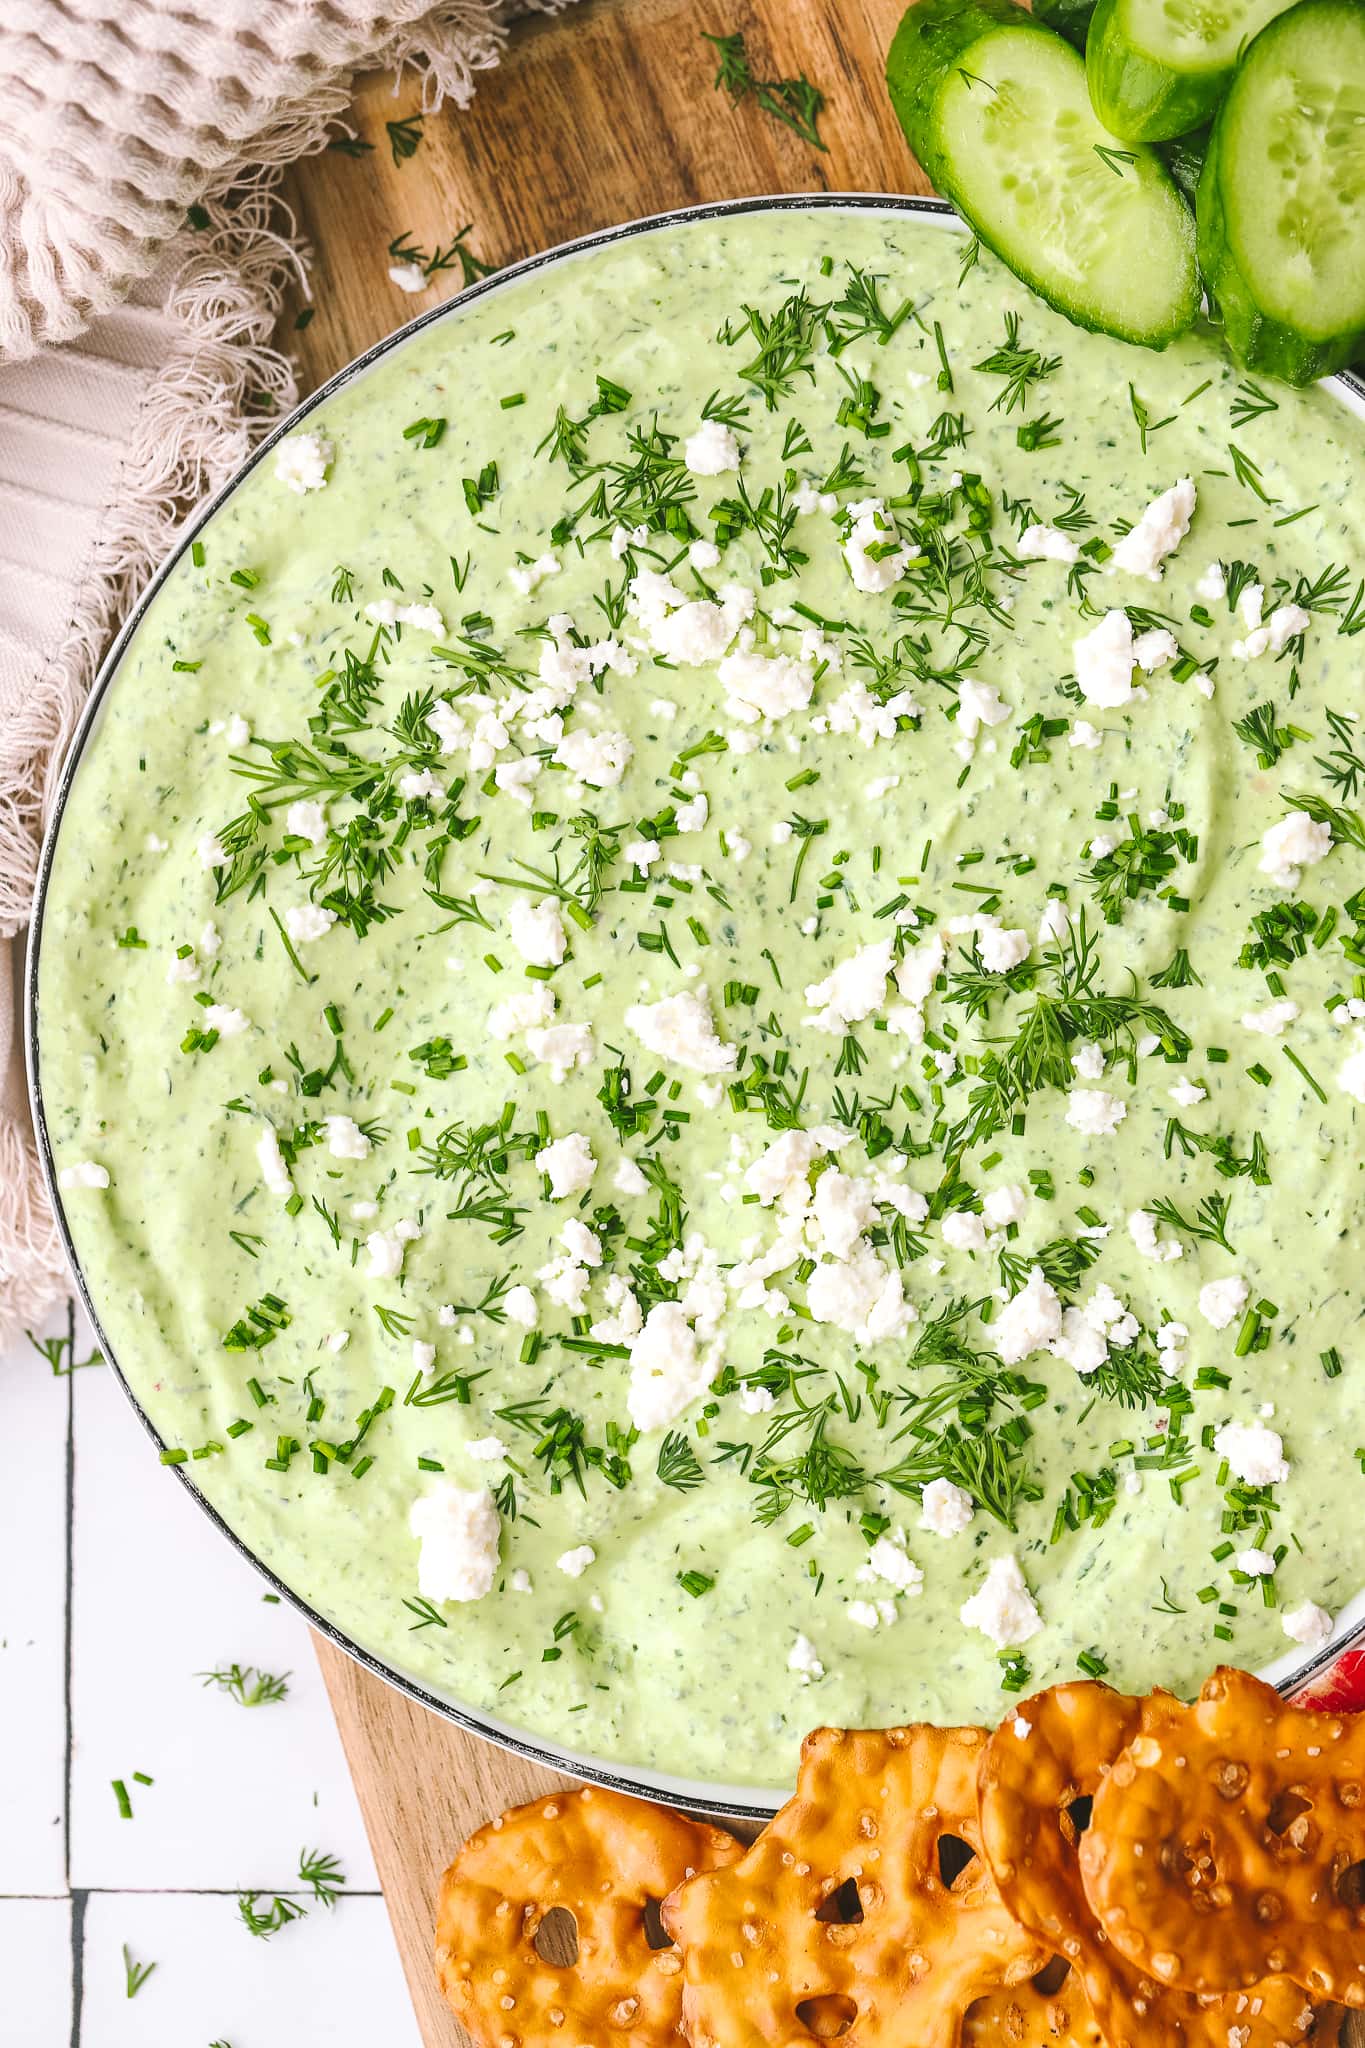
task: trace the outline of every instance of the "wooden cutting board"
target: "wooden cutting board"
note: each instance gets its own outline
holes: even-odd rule
[[[881,83],[884,53],[901,14],[901,0],[612,0],[580,0],[562,15],[517,29],[503,65],[480,80],[472,107],[425,120],[415,154],[395,164],[385,124],[420,111],[415,85],[394,96],[389,80],[367,80],[357,96],[353,125],[372,150],[356,157],[332,149],[296,168],[286,193],[315,249],[312,316],[296,329],[300,300],[286,314],[280,342],[296,354],[305,391],[414,314],[454,292],[459,274],[410,300],[387,279],[387,246],[401,230],[424,249],[446,244],[470,222],[469,247],[498,265],[614,222],[700,200],[792,190],[928,190],[890,111]],[[435,1889],[440,1872],[466,1834],[495,1813],[564,1781],[443,1722],[398,1694],[318,1638],[318,1653],[353,1774],[426,2048],[455,2048],[464,2038],[438,1995],[431,1960]],[[711,88],[716,63],[700,32],[744,32],[756,75],[777,78],[805,73],[827,96],[820,128],[829,152],[817,153],[750,103],[737,110]]]

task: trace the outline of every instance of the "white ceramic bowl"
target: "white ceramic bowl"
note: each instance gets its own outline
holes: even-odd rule
[[[430,325],[457,322],[474,301],[505,290],[532,272],[563,265],[624,239],[688,222],[769,211],[846,209],[915,217],[936,229],[961,232],[964,225],[951,207],[935,199],[873,194],[765,196],[700,205],[644,218],[571,241],[502,270],[400,328],[338,372],[273,429],[237,474],[201,507],[129,615],[100,670],[63,767],[41,858],[28,967],[27,1040],[30,1096],[44,1173],[74,1280],[108,1362],[158,1449],[165,1447],[123,1373],[76,1255],[59,1193],[43,1102],[40,1020],[36,995],[48,885],[64,812],[84,751],[99,728],[101,708],[151,602],[192,542],[281,438],[335,393],[359,380]],[[418,1680],[396,1663],[374,1656],[319,1614],[265,1567],[193,1486],[189,1465],[172,1468],[224,1535],[317,1630],[368,1669],[428,1708],[518,1754],[585,1779],[692,1810],[733,1818],[765,1818],[788,1796],[785,1788],[755,1789],[626,1766],[560,1746]],[[1310,1656],[1290,1652],[1263,1674],[1289,1692],[1319,1676],[1346,1648],[1365,1641],[1365,1591],[1339,1615],[1333,1641]],[[1326,385],[1349,408],[1365,419],[1365,382],[1348,372]]]

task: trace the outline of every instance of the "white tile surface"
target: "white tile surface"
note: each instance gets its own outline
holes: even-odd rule
[[[377,1890],[377,1879],[307,1630],[288,1606],[266,1602],[267,1585],[220,1535],[157,1456],[111,1373],[101,1369],[76,1378],[76,1499],[73,1544],[71,1882],[81,1888],[281,1887],[294,1875],[301,1847],[322,1847],[340,1858],[352,1887]],[[290,1675],[285,1701],[247,1709],[199,1676],[235,1662]],[[121,1820],[110,1782],[119,1777],[129,1786],[135,1819]],[[155,1778],[151,1789],[132,1783],[138,1770]]]
[[[326,2041],[328,2048],[419,2048],[419,2039],[350,1781],[306,1628],[212,1527],[157,1457],[112,1375],[102,1365],[59,1379],[25,1343],[0,1360],[0,1441],[6,1449],[6,1485],[0,1496],[0,1720],[9,1766],[0,1776],[0,2040],[9,2048],[268,2048]],[[298,1894],[298,1858],[305,1847],[337,1856],[352,1894],[263,1940],[250,1937],[236,1911],[239,1889]],[[291,1675],[284,1702],[246,1710],[197,1674],[233,1662]],[[70,1654],[70,1815],[64,1809],[68,1743],[67,1670],[68,1430],[72,1459]],[[127,1999],[123,1944],[158,1968],[133,2000]],[[121,1821],[110,1780],[126,1780],[135,1818]],[[93,1348],[78,1324],[76,1357]]]
[[[0,1983],[3,1987],[3,2010],[0,2014],[0,2037],[8,2048],[65,2048],[71,2037],[72,1964],[71,1901],[4,1899],[0,1901]]]
[[[322,2044],[335,2048],[421,2048],[380,1898],[351,1899],[330,1912],[317,1908],[268,1939],[253,1939],[241,1925],[233,1897],[206,1895],[93,1895],[85,1916],[83,1990],[79,2048],[205,2048],[218,2041],[236,2048],[281,2048],[281,2044]],[[125,1943],[137,1963],[155,1962],[156,1970],[131,2000],[126,1996]]]
[[[6,1751],[12,1766],[0,1773],[0,1893],[62,1895],[66,1884],[64,1823],[66,1728],[65,1691],[66,1507],[69,1386],[26,1344],[0,1366],[0,1442],[4,1443],[5,1483],[0,1492],[0,1694]],[[65,1310],[38,1334],[67,1330]]]

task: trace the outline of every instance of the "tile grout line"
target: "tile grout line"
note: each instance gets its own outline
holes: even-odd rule
[[[75,1891],[70,1894],[71,1910],[72,1980],[71,1987],[71,2025],[70,2048],[80,2048],[81,2040],[84,1976],[84,1928],[88,1894],[83,1891]]]

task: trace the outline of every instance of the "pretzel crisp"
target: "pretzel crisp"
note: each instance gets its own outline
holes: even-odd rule
[[[1098,1792],[1079,1854],[1085,1891],[1101,1927],[1116,1949],[1164,1983],[1200,1993],[1248,1988],[1271,1974],[1288,1974],[1314,1998],[1365,2008],[1365,1915],[1360,1888],[1365,1851],[1365,1718],[1295,1708],[1264,1683],[1241,1671],[1222,1667],[1206,1682],[1197,1702],[1159,1732],[1140,1732],[1119,1755]]]
[[[713,1870],[741,1855],[743,1846],[726,1832],[608,1790],[588,1787],[543,1798],[500,1817],[472,1836],[443,1877],[438,1906],[436,1960],[443,1992],[459,2020],[487,2048],[602,2048],[607,2042],[628,2043],[630,2048],[672,2048],[681,2036],[682,1974],[676,1950],[650,1948],[645,1911],[692,1873]],[[545,1960],[535,1944],[544,1920],[556,1908],[566,1909],[577,1927],[577,1960],[561,1964]]]
[[[970,2006],[964,2022],[963,2048],[1106,2048],[1105,2039],[1095,2021],[1074,1969],[1054,1992],[1041,1989],[1032,1981],[987,1995]]]
[[[1070,1963],[1109,2048],[1228,2048],[1230,2029],[1236,2029],[1238,2048],[1273,2048],[1302,2041],[1312,2013],[1302,1991],[1287,1978],[1276,1978],[1248,1992],[1202,2002],[1188,1993],[1171,1990],[1115,1950],[1102,1932],[1084,1894],[1078,1852],[1081,1836],[1076,1802],[1093,1798],[1118,1755],[1141,1734],[1155,1740],[1179,1726],[1184,1710],[1172,1696],[1159,1692],[1139,1701],[1096,1682],[1079,1681],[1050,1688],[1025,1702],[997,1728],[984,1753],[979,1781],[981,1827],[985,1853],[1003,1900],[1021,1924]]]
[[[818,1729],[803,1744],[796,1794],[737,1864],[685,1884],[665,1901],[662,1919],[684,1953],[684,2025],[692,2048],[789,2048],[839,2035],[842,2048],[959,2048],[966,2009],[983,1994],[1024,1982],[1048,1961],[1048,1952],[1020,1930],[1002,1904],[982,1856],[976,1809],[976,1777],[985,1731],[918,1726],[877,1732]],[[971,1848],[973,1857],[947,1883],[939,1855],[945,1837]]]

